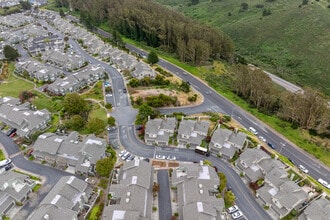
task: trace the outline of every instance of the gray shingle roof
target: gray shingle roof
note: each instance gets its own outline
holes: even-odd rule
[[[28,220],[43,220],[47,219],[52,220],[77,220],[78,218],[78,213],[75,211],[69,209],[65,209],[57,207],[56,205],[48,204],[44,204],[39,206],[38,207],[28,218]]]
[[[241,162],[244,162],[248,167],[259,162],[260,160],[270,158],[270,156],[263,151],[259,149],[255,148],[247,148],[240,156],[239,158]]]
[[[300,220],[306,220],[304,219],[313,220],[325,220],[329,219],[330,213],[330,201],[324,198],[322,198],[312,202],[304,211],[298,218]]]

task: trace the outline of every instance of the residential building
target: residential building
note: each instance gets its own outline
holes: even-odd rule
[[[23,204],[28,198],[28,197],[36,183],[33,181],[31,181],[27,175],[21,174],[10,170],[6,172],[0,173],[0,217],[7,215],[10,211],[12,209],[16,206],[17,203],[21,203]]]
[[[66,176],[61,178],[46,196],[40,203],[36,210],[28,217],[28,220],[59,219],[63,219],[74,220],[78,219],[78,214],[84,209],[84,205],[88,202],[92,193],[92,189],[85,181],[81,180],[74,176]]]
[[[116,175],[115,179],[118,180],[118,184],[112,184],[109,190],[109,194],[111,194],[110,204],[104,207],[102,219],[109,219],[124,220],[128,219],[137,220],[151,220],[153,194],[152,190],[153,186],[153,180],[154,170],[150,163],[142,160],[135,160],[133,161],[125,162]]]
[[[176,192],[177,197],[176,200],[178,204],[178,215],[180,220],[187,219],[191,220],[208,219],[220,219],[224,218],[223,212],[225,211],[224,200],[221,198],[217,198],[216,195],[218,192],[219,178],[214,168],[207,165],[203,165],[202,162],[199,164],[180,163],[179,167],[173,170],[172,175],[171,181],[173,186],[176,187],[177,193]]]
[[[150,118],[147,122],[145,126],[145,133],[144,137],[146,145],[154,145],[165,146],[169,145],[169,137],[174,134],[175,130],[176,130],[177,122],[176,118],[169,118],[165,116],[164,120],[160,118],[150,120]]]
[[[193,147],[197,146],[201,144],[203,139],[207,137],[210,122],[205,120],[184,120],[184,118],[182,118],[182,120],[179,126],[177,138],[178,143],[182,145],[190,145],[190,147]]]
[[[325,220],[329,219],[330,213],[330,202],[328,199],[324,198],[321,198],[317,200],[312,202],[305,208],[301,215],[299,215],[298,220]]]
[[[236,130],[232,131],[227,129],[219,128],[215,130],[212,136],[209,146],[210,151],[215,153],[227,159],[231,159],[234,155],[236,151],[241,150],[245,147],[247,135],[245,133],[239,132]]]
[[[48,123],[51,119],[51,115],[47,109],[40,110],[34,110],[28,102],[24,103],[20,103],[19,99],[10,97],[4,97],[0,99],[0,121],[13,128],[15,128],[18,130],[16,132],[18,136],[23,137],[29,138],[34,132],[42,130],[46,128]]]
[[[55,164],[62,168],[69,167],[73,169],[77,174],[81,174],[86,175],[94,173],[94,168],[97,160],[101,159],[105,157],[106,141],[103,139],[98,138],[93,135],[89,135],[82,140],[77,132],[72,132],[67,136],[60,136],[53,133],[45,133],[39,136],[36,141],[33,147],[34,149],[32,155],[37,159],[45,161],[51,164]]]
[[[256,191],[256,195],[257,199],[261,204],[269,207],[269,211],[278,218],[282,218],[290,213],[294,209],[297,211],[308,198],[308,194],[300,187],[294,182],[288,179],[288,174],[285,170],[275,168],[268,173],[265,177],[265,184],[260,188]]]

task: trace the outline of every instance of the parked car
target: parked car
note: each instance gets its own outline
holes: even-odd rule
[[[117,155],[120,157],[126,153],[128,151],[124,150],[122,151]]]
[[[266,142],[266,140],[263,136],[259,136],[259,139],[264,142]]]
[[[308,171],[303,165],[299,165],[299,169],[305,173],[306,173],[307,175]]]
[[[125,87],[123,90],[123,93],[127,93],[127,89]]]
[[[14,137],[18,134],[15,132],[13,132],[9,137],[13,138]]]
[[[125,152],[127,153],[124,153],[121,157],[122,160],[126,160],[131,154],[129,152]]]
[[[227,209],[227,212],[230,214],[235,212],[239,210],[237,206],[235,205],[230,207]]]
[[[267,145],[273,149],[275,149],[275,147],[272,143],[268,142]]]
[[[12,128],[7,131],[7,136],[9,136],[13,133],[17,131],[17,129],[16,128]]]
[[[243,215],[241,211],[236,211],[238,212],[234,212],[232,215],[232,218],[235,219],[237,219],[241,217],[242,215],[243,217]]]
[[[31,156],[34,150],[35,149],[31,148],[27,151],[27,156]]]
[[[255,135],[259,134],[258,133],[255,128],[251,127],[250,126],[248,130]]]
[[[172,155],[169,155],[167,158],[167,160],[176,160],[176,157]]]
[[[319,178],[318,181],[320,183],[325,187],[329,189],[330,189],[330,184],[326,183],[328,182],[326,181],[321,178]]]
[[[290,158],[287,159],[293,164],[295,164],[295,162]]]
[[[131,161],[135,159],[135,156],[133,154],[129,156],[126,160],[127,161]]]
[[[156,160],[157,159],[160,159],[165,160],[166,158],[166,156],[164,155],[155,155]]]
[[[11,169],[13,167],[11,166],[13,165],[9,164],[5,166],[5,171],[7,171]]]

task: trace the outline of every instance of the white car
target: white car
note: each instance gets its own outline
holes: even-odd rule
[[[231,215],[233,219],[236,219],[242,217],[240,216],[244,216],[243,215],[241,211],[236,211],[238,212],[235,212]]]
[[[259,136],[259,139],[264,142],[266,142],[266,140],[263,136]]]
[[[162,155],[155,155],[155,156],[156,159],[160,159],[165,160],[166,158],[166,156]]]
[[[329,189],[330,189],[330,184],[326,183],[328,182],[326,181],[321,178],[319,178],[318,181],[320,183],[325,187]]]
[[[308,171],[303,165],[299,165],[299,169],[305,173],[306,173],[307,175]]]
[[[174,156],[169,155],[167,158],[167,160],[176,160],[176,157]]]
[[[229,207],[227,210],[228,213],[230,214],[235,212],[239,209],[238,208],[235,204],[234,206]]]
[[[126,152],[126,150],[121,151],[118,155],[119,157],[123,156]]]

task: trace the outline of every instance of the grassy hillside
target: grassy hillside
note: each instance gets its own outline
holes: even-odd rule
[[[301,5],[303,0],[275,0],[272,2],[266,2],[266,0],[217,0],[217,2],[213,2],[209,0],[200,0],[198,4],[189,6],[190,0],[155,0],[162,4],[171,6],[189,16],[215,27],[221,28],[225,32],[229,34],[234,41],[237,52],[245,57],[250,62],[263,67],[263,68],[299,85],[308,85],[321,90],[329,96],[330,92],[330,15],[329,0],[309,0],[307,5]],[[263,17],[263,10],[269,10],[271,14]],[[247,3],[247,9],[243,10],[242,3]]]

